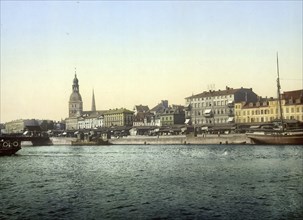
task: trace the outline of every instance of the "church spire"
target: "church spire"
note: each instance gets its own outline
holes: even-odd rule
[[[95,112],[96,111],[95,98],[94,94],[94,90],[93,88],[92,95],[92,104],[91,111]]]
[[[73,92],[79,92],[79,86],[77,76],[75,73],[75,79],[74,77],[72,88]]]

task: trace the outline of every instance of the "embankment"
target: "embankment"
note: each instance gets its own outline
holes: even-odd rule
[[[206,137],[202,136],[195,137],[177,136],[158,136],[160,137],[154,136],[153,137],[147,136],[131,136],[115,139],[109,139],[110,143],[114,144],[125,145],[132,145],[136,144],[140,145],[144,144],[157,145],[162,145],[169,144],[173,145],[178,144],[249,144],[251,143],[249,138],[244,134],[231,134],[227,135],[207,135]]]
[[[52,141],[53,145],[71,145],[71,141],[75,141],[76,139],[77,138],[65,137],[51,137],[50,140]]]

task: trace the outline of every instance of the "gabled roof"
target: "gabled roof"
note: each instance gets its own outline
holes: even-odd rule
[[[165,110],[165,108],[162,103],[159,103],[159,104],[155,106],[155,107],[150,110],[152,112],[157,112],[155,113],[161,112]]]
[[[282,99],[299,99],[303,97],[303,90],[294,90],[292,91],[287,91],[282,94]]]
[[[136,111],[139,112],[148,112],[149,111],[149,107],[146,105],[147,106],[141,105],[136,105],[135,108]]]

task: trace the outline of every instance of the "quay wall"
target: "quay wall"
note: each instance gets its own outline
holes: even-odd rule
[[[137,136],[133,137],[131,136],[115,139],[110,139],[109,142],[113,144],[126,145],[132,145],[136,144],[140,145],[144,144],[157,145],[165,145],[170,144],[174,145],[179,144],[251,144],[251,142],[249,138],[244,134],[231,134],[227,135],[207,135],[206,137],[200,136],[196,137],[176,136],[158,136],[160,137],[155,136],[151,137],[147,136]]]
[[[210,134],[205,137],[200,135],[197,137],[186,137],[185,135],[167,136],[128,136],[126,137],[109,139],[110,144],[125,145],[142,145],[146,144],[153,145],[166,145],[189,144],[251,144],[250,139],[244,134],[233,134],[223,135],[217,136],[219,135],[212,135]],[[52,140],[53,145],[71,145],[71,141],[75,141],[77,138],[63,137],[51,137],[51,142]]]
[[[50,140],[52,141],[53,145],[71,145],[71,141],[76,141],[77,138],[67,137],[51,137]]]

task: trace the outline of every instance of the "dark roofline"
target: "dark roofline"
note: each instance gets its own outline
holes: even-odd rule
[[[185,98],[185,99],[192,98],[196,98],[209,97],[216,96],[227,95],[234,94],[238,91],[243,90],[248,90],[252,91],[252,88],[244,88],[243,87],[236,89],[230,88],[223,90],[215,90],[217,91],[213,90],[205,91],[196,95],[193,95]]]

